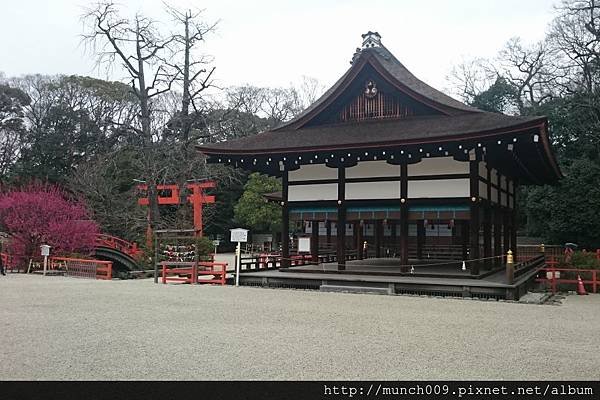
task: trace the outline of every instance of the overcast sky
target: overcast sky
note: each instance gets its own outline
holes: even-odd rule
[[[304,0],[299,1],[256,0],[248,1],[216,0],[170,0],[169,5],[205,9],[204,16],[207,21],[219,21],[217,32],[207,38],[205,52],[215,57],[216,77],[222,86],[246,84],[261,86],[286,86],[300,80],[302,75],[313,77],[330,87],[346,70],[355,48],[360,46],[362,33],[373,29],[381,34],[383,44],[420,79],[443,90],[446,85],[446,77],[452,66],[463,57],[492,57],[507,40],[518,35],[528,42],[543,39],[549,21],[553,18],[555,0],[395,0],[329,1]],[[83,27],[80,18],[88,2],[76,0],[0,0],[0,46],[1,50],[0,71],[11,77],[30,73],[87,75],[106,78],[105,71],[94,69],[93,55],[86,54],[79,42]],[[130,14],[138,11],[165,22],[163,27],[169,28],[168,19],[164,17],[162,0],[121,0]]]

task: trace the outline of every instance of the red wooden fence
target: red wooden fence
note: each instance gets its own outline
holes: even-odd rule
[[[228,263],[208,262],[176,262],[164,261],[159,264],[162,266],[162,283],[165,284],[170,281],[194,284],[203,283],[211,283],[225,285],[226,281],[227,267]],[[206,279],[198,279],[202,276],[212,276],[212,278]]]
[[[112,280],[112,262],[108,261],[89,259],[82,259],[63,257],[49,257],[48,270],[63,270],[66,276],[105,280]]]
[[[591,284],[592,293],[598,293],[598,289],[600,286],[600,271],[587,269],[565,268],[560,268],[556,267],[558,262],[554,260],[550,260],[545,263],[549,266],[540,269],[540,276],[536,277],[536,282],[543,283],[549,285],[553,294],[557,292],[557,288],[558,284],[573,284],[577,285],[578,281],[577,276],[580,276],[584,285],[587,286],[586,291]]]

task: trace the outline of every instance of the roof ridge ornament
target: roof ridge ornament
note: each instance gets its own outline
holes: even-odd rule
[[[361,35],[363,39],[362,46],[363,49],[368,48],[376,47],[380,47],[382,46],[381,41],[381,35],[377,32],[369,31],[366,33]]]
[[[356,48],[355,53],[354,53],[350,62],[351,66],[361,55],[362,49],[372,48],[376,48],[375,47],[379,48],[383,47],[381,43],[381,35],[377,32],[369,31],[361,36],[363,40],[362,44],[362,48]]]

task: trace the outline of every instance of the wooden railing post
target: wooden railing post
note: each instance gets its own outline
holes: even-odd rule
[[[509,249],[507,253],[506,274],[507,283],[512,285],[513,283],[514,285],[514,265],[513,254],[511,250]]]

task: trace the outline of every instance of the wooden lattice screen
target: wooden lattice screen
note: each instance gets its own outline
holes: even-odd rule
[[[371,98],[363,94],[354,99],[353,101],[342,109],[338,116],[339,122],[349,122],[370,119],[399,118],[405,118],[413,115],[414,111],[400,102],[399,98],[385,93],[379,92]]]

